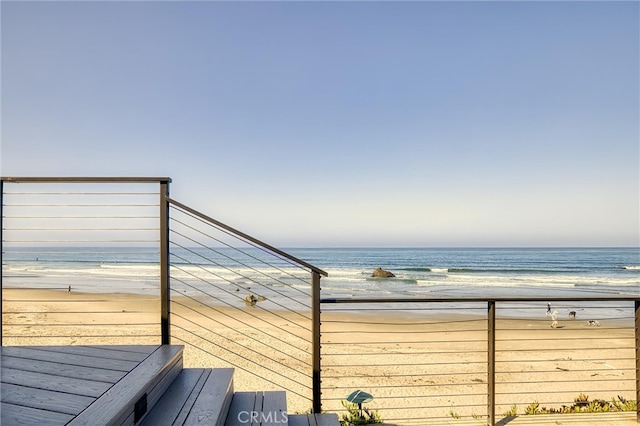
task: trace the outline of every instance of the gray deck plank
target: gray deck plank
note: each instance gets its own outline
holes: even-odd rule
[[[235,392],[232,399],[225,423],[225,426],[246,426],[250,419],[250,414],[255,408],[256,392]]]
[[[174,421],[178,416],[206,369],[200,368],[189,368],[182,371],[167,390],[154,407],[141,422],[139,426],[165,426],[172,425]]]
[[[308,414],[292,415],[288,416],[289,426],[340,426],[337,414],[333,413],[326,413],[316,414],[310,413],[312,414]]]
[[[286,391],[270,391],[268,392],[264,392],[263,397],[263,401],[261,421],[261,426],[280,426],[287,425],[288,418],[286,412],[287,408],[286,397]]]
[[[182,357],[183,348],[178,346],[169,346],[165,345],[159,347],[148,357],[121,380],[114,385],[106,392],[68,424],[75,426],[82,425],[91,426],[97,424],[106,424],[116,419],[126,419],[133,408],[135,403],[145,392],[147,387],[152,387],[154,382],[159,381],[161,376],[174,364],[175,360]]]
[[[54,391],[97,398],[109,389],[113,384],[91,380],[72,378],[30,371],[15,370],[2,365],[2,384],[10,384]]]
[[[321,413],[319,414],[311,414],[308,416],[313,416],[316,422],[317,426],[339,426],[340,424],[338,419],[338,415],[334,413]]]
[[[264,396],[262,392],[256,392],[255,402],[254,403],[254,407],[252,411],[252,415],[254,413],[261,413],[262,411]],[[253,416],[250,426],[260,426],[260,419]]]
[[[73,415],[48,411],[17,405],[5,403],[0,403],[0,424],[4,425],[17,426],[25,425],[29,426],[38,425],[64,425],[73,418]]]
[[[212,370],[186,420],[185,425],[197,425],[220,426],[224,425],[233,394],[233,368],[219,368]]]
[[[2,356],[1,361],[2,368],[9,368],[26,371],[32,371],[79,379],[92,379],[98,381],[110,383],[115,383],[124,376],[125,372],[114,370],[106,370],[98,368],[62,364],[46,361],[17,358],[9,356]]]
[[[213,370],[209,368],[204,370],[196,385],[184,404],[182,409],[177,417],[174,422],[175,425],[183,425],[187,418],[201,391],[208,379],[212,371]]]
[[[176,361],[168,372],[153,386],[147,391],[147,398],[148,410],[152,410],[165,393],[171,386],[183,370],[183,361],[182,358]]]
[[[1,352],[3,356],[10,356],[36,360],[54,362],[69,365],[76,365],[88,367],[96,367],[96,359],[92,357],[84,355],[80,355],[68,354],[51,351],[36,349],[29,347],[2,347]],[[139,363],[132,361],[115,360],[103,358],[100,363],[100,368],[127,372],[133,369]]]
[[[33,349],[44,350],[69,354],[90,356],[96,358],[101,358],[127,361],[140,362],[142,361],[154,351],[157,346],[153,347],[153,349],[143,353],[139,352],[124,351],[116,350],[117,346],[110,348],[99,348],[87,346],[45,346],[43,347],[33,347]]]
[[[100,349],[110,350],[114,350],[138,353],[143,353],[148,355],[154,351],[159,345],[83,345],[86,347],[90,347]]]
[[[288,426],[310,426],[309,420],[307,415],[301,414],[299,415],[289,415],[288,418]]]
[[[30,407],[61,413],[76,415],[96,400],[94,398],[85,396],[68,394],[60,392],[2,383],[2,391],[1,400],[6,403],[18,405],[24,405],[26,401]]]

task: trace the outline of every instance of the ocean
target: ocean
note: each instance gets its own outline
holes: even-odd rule
[[[283,250],[327,272],[330,276],[321,278],[322,298],[422,297],[426,298],[449,297],[498,297],[521,296],[535,297],[640,296],[640,248],[291,248]],[[18,287],[64,289],[71,285],[75,291],[96,292],[128,292],[146,294],[158,292],[159,272],[159,254],[156,248],[5,248],[2,259],[3,287]],[[174,247],[171,255],[172,281],[179,285],[204,273],[242,289],[252,282],[254,275],[272,274],[262,262],[262,251],[254,248],[242,249],[249,255],[239,264],[232,264],[233,248],[216,249],[215,254],[206,249],[189,249]],[[300,270],[289,272],[290,266],[285,262],[275,270],[279,277],[275,284],[281,293],[298,296],[301,290],[308,293],[308,284],[294,277],[301,276]],[[396,278],[383,279],[370,277],[374,270],[379,267],[392,272]]]

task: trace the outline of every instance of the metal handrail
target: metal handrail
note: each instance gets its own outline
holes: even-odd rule
[[[0,177],[0,180],[4,182],[19,183],[148,183],[163,182],[170,183],[172,178],[166,177]]]
[[[482,297],[446,298],[422,298],[418,297],[412,298],[322,298],[320,303],[332,303],[339,304],[343,303],[354,304],[385,303],[431,303],[435,302],[454,303],[474,302],[485,303],[490,301],[499,302],[571,302],[608,301],[632,301],[636,300],[640,301],[640,295],[636,296],[629,295],[625,296],[574,297],[551,296],[547,297],[526,297],[514,296]]]

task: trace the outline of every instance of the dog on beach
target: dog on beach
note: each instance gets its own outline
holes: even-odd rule
[[[588,320],[587,323],[589,326],[598,327],[600,326],[600,322],[596,320]]]
[[[576,311],[570,311],[569,314],[569,319],[575,319],[576,317]]]

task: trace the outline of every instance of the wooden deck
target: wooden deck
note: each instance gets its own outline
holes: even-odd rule
[[[152,345],[148,346],[61,346],[1,347],[0,424],[5,425],[148,425],[274,426],[339,426],[336,414],[289,416],[286,411],[286,395],[284,391],[260,392],[233,392],[233,369],[182,369],[183,346]]]
[[[105,424],[114,421],[122,425],[130,417],[133,425],[134,404],[149,388],[163,394],[164,390],[160,382],[163,378],[165,389],[182,368],[182,346],[65,346],[1,347],[1,424],[8,425],[32,424],[73,425]]]

